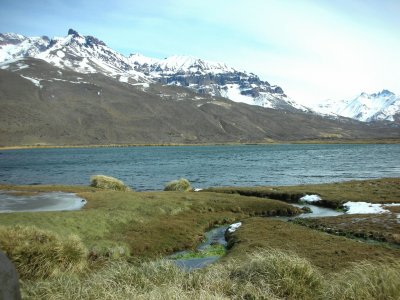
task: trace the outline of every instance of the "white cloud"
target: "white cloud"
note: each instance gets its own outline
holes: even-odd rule
[[[346,3],[342,1],[340,9],[322,1],[237,1],[189,1],[177,0],[170,11],[178,18],[184,16],[192,16],[194,23],[214,24],[236,32],[236,41],[226,41],[226,48],[222,51],[215,50],[212,45],[206,45],[203,53],[207,57],[223,61],[258,74],[264,79],[273,84],[279,84],[292,97],[306,104],[313,101],[331,98],[337,99],[353,97],[362,92],[375,92],[385,88],[400,94],[400,60],[398,56],[400,52],[400,40],[396,29],[388,30],[380,20],[374,19],[375,14],[365,14],[376,8],[364,2],[351,4],[352,13],[342,13]],[[357,6],[361,9],[362,15],[357,14]],[[222,56],[217,57],[216,52]]]

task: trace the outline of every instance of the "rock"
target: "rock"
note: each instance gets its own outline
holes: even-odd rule
[[[79,33],[73,29],[69,29],[68,31],[68,35],[79,36]]]
[[[309,207],[304,206],[304,207],[301,208],[301,211],[304,213],[312,213],[312,209]]]
[[[0,300],[17,300],[21,299],[18,275],[14,265],[8,258],[4,253],[0,252]]]

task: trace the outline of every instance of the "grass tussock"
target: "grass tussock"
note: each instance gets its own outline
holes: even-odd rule
[[[233,299],[259,299],[263,297],[270,299],[276,298],[268,290],[256,286],[249,282],[243,284],[230,277],[237,266],[233,263],[223,265],[215,265],[207,269],[188,272],[180,269],[171,262],[164,260],[148,262],[135,265],[124,262],[111,262],[100,270],[81,279],[74,275],[68,275],[37,282],[23,282],[23,294],[26,298],[41,299]]]
[[[325,293],[326,298],[333,299],[348,299],[379,300],[400,299],[400,264],[373,264],[366,262],[355,264],[350,268],[336,275],[334,279],[334,284],[329,286]]]
[[[108,190],[123,191],[131,191],[132,189],[127,186],[120,180],[109,176],[101,175],[95,175],[90,178],[91,182],[91,186],[96,188]]]
[[[87,266],[87,249],[76,235],[72,235],[62,238],[54,233],[33,227],[16,226],[12,227],[1,226],[0,229],[0,248],[15,264],[20,277],[24,279],[32,279],[52,277],[64,273],[83,272]]]
[[[307,260],[289,252],[263,249],[249,254],[247,259],[238,261],[232,260],[210,266],[204,269],[187,272],[174,265],[171,261],[161,260],[133,264],[125,261],[107,262],[101,269],[97,269],[80,276],[70,273],[63,274],[59,276],[36,281],[26,280],[22,282],[22,290],[24,298],[31,299],[322,299],[326,300],[341,299],[399,299],[400,295],[398,284],[400,278],[398,265],[379,264],[375,265],[364,263],[354,266],[335,274],[323,275]]]
[[[233,274],[236,279],[247,284],[249,282],[257,286],[267,286],[275,296],[287,299],[309,299],[311,295],[317,296],[323,286],[323,278],[318,270],[307,260],[296,255],[296,254],[288,252],[264,249],[260,251],[251,253],[248,258]]]
[[[165,191],[171,191],[188,192],[193,190],[193,189],[190,183],[187,179],[183,178],[180,178],[180,179],[169,182],[165,185],[164,190]]]

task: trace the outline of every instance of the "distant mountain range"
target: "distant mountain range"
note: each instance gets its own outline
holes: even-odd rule
[[[0,34],[0,63],[14,59],[26,57],[32,57],[42,59],[58,67],[84,73],[101,73],[118,79],[123,82],[133,83],[142,82],[158,82],[163,84],[187,87],[199,93],[228,98],[233,101],[273,108],[291,110],[302,110],[307,111],[308,109],[287,97],[281,87],[271,85],[267,82],[261,80],[255,74],[237,70],[222,63],[208,61],[188,56],[173,56],[163,59],[150,58],[137,54],[133,54],[127,57],[107,47],[105,43],[92,36],[83,36],[71,28],[66,37],[55,38],[51,39],[46,36],[40,37],[27,37],[12,33]]]
[[[58,38],[30,37],[9,33],[0,35],[0,145],[26,145],[39,144],[62,145],[67,144],[182,143],[233,142],[259,142],[316,139],[345,139],[400,138],[399,128],[382,124],[368,125],[342,117],[328,118],[317,114],[287,97],[281,87],[271,85],[254,74],[236,70],[222,63],[211,62],[186,56],[174,56],[164,59],[154,59],[135,54],[126,57],[106,46],[104,42],[92,36],[83,36],[70,28],[67,36]]]
[[[372,94],[362,93],[359,96],[352,100],[331,101],[327,101],[318,104],[313,107],[314,110],[319,113],[334,116],[341,116],[356,119],[365,122],[388,121],[394,122],[400,124],[400,96],[397,96],[393,93],[387,90],[382,90],[381,92]]]

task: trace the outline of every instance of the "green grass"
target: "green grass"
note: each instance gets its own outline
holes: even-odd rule
[[[306,194],[318,194],[322,197],[321,205],[333,208],[338,208],[348,201],[362,201],[374,203],[400,203],[400,178],[384,178],[384,179],[357,181],[351,181],[336,183],[308,185],[273,187],[234,187],[212,188],[205,190],[222,193],[238,194],[248,196],[276,199],[289,202],[297,202],[300,198]]]
[[[196,251],[191,251],[180,254],[175,255],[171,258],[176,259],[183,259],[200,258],[204,258],[212,256],[223,256],[226,252],[226,248],[222,245],[211,245],[202,250]]]
[[[0,214],[0,223],[4,226],[35,226],[39,231],[51,229],[52,235],[65,237],[71,235],[79,236],[87,252],[86,267],[73,271],[68,267],[44,276],[24,276],[22,283],[23,297],[29,299],[248,299],[399,299],[399,290],[392,287],[398,283],[400,250],[378,245],[368,244],[314,230],[295,224],[261,216],[294,215],[300,211],[284,202],[264,198],[243,196],[236,193],[195,192],[191,193],[171,192],[127,192],[103,190],[91,187],[49,186],[0,186],[3,190],[15,190],[25,193],[60,191],[76,192],[88,201],[84,208],[78,211],[22,213]],[[156,259],[182,249],[193,249],[201,242],[205,231],[218,224],[228,224],[240,220],[243,225],[235,232],[229,235],[229,249],[219,262],[203,270],[188,272],[179,269],[170,262]],[[386,199],[396,199],[396,179],[380,180],[323,185],[276,188],[273,192],[294,194],[308,191],[335,198],[342,191],[354,201],[374,194]],[[11,242],[17,234],[7,229],[8,235],[2,239]],[[222,253],[222,248],[211,247],[208,253]],[[359,185],[358,195],[351,190]],[[366,192],[362,193],[362,186],[366,186]]]
[[[301,218],[293,220],[296,223],[314,229],[338,235],[341,235],[354,238],[360,238],[400,245],[400,224],[396,214],[387,213],[383,214],[372,214],[342,215],[334,217],[314,218]]]
[[[56,212],[40,212],[32,213],[28,212],[0,214],[0,223],[4,225],[14,225],[35,226],[42,229],[49,229],[62,236],[73,234],[78,235],[86,246],[93,257],[114,256],[118,251],[110,251],[107,249],[128,249],[128,255],[154,257],[167,254],[186,249],[192,249],[198,244],[206,230],[218,224],[226,224],[252,216],[273,215],[292,215],[298,213],[298,209],[279,201],[245,197],[238,195],[233,196],[213,193],[150,192],[129,192],[111,191],[80,187],[78,195],[88,200],[83,210]],[[50,191],[50,187],[21,187],[25,191]],[[58,187],[53,189],[71,191],[71,187]],[[11,189],[18,190],[18,186]]]
[[[400,258],[400,249],[389,248],[384,245],[371,244],[359,242],[345,237],[337,236],[310,229],[306,227],[289,222],[285,222],[271,218],[251,218],[243,221],[241,227],[229,237],[228,244],[230,246],[227,254],[222,260],[237,259],[241,259],[256,249],[273,249],[286,252],[289,251],[294,252],[299,256],[308,260],[323,273],[327,274],[340,271],[347,268],[349,264],[364,261],[368,261],[376,263],[390,263],[394,262]]]

